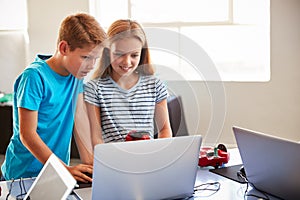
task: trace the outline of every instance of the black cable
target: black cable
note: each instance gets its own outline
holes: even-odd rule
[[[23,196],[27,194],[26,188],[25,186],[24,179],[22,178],[20,178],[19,182],[20,192],[21,190],[20,195],[19,193],[16,197],[16,200],[23,200]],[[8,200],[8,199],[11,194],[13,186],[13,184],[15,181],[15,179],[12,179],[9,186],[9,190],[7,196],[6,195],[6,200]],[[33,180],[32,177],[31,180]],[[24,193],[23,191],[24,189]]]
[[[211,183],[206,183],[198,185],[194,187],[194,194],[195,194],[199,191],[212,191],[212,193],[206,196],[210,196],[214,194],[220,190],[220,184],[221,186],[220,182],[213,182]],[[215,188],[210,188],[210,187],[214,187]],[[201,188],[202,187],[204,188]]]
[[[249,182],[247,178],[242,172],[238,171],[237,173],[238,177],[243,178],[246,183],[247,184],[246,189],[244,193],[244,199],[246,199],[246,197],[253,197],[260,198],[264,200],[269,200],[269,199],[268,195],[264,192],[258,189],[250,182]],[[249,185],[259,192],[265,196],[263,197],[258,195],[252,194],[246,194],[248,193]]]
[[[25,185],[24,180],[21,178],[19,182],[20,189],[21,193],[16,196],[16,199],[19,200],[23,200],[23,195],[24,197],[27,193]],[[24,188],[24,192],[23,194],[23,190]]]
[[[8,200],[8,199],[10,195],[12,190],[12,186],[14,182],[14,179],[12,179],[9,187],[9,191],[6,197],[6,200]]]
[[[19,195],[22,194],[23,193],[22,190],[22,178],[20,178],[19,182],[20,192],[21,190],[20,194],[16,196],[17,200],[19,199]]]

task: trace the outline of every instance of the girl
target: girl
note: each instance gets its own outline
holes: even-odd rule
[[[103,143],[125,141],[125,137],[129,132],[136,131],[148,132],[153,139],[154,135],[154,118],[157,126],[159,138],[170,137],[172,136],[168,115],[167,104],[167,91],[166,87],[161,80],[154,76],[154,68],[150,63],[149,51],[145,33],[140,24],[131,20],[117,20],[109,27],[108,32],[109,40],[106,48],[104,49],[99,66],[92,77],[92,80],[86,84],[84,93],[87,104],[87,109],[91,126],[92,140],[93,145]]]

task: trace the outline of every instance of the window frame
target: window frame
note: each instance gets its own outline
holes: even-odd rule
[[[137,19],[133,19],[139,21],[144,28],[153,28],[172,29],[177,31],[182,35],[182,29],[186,28],[212,27],[240,27],[251,26],[251,24],[240,23],[235,20],[234,15],[235,6],[233,0],[228,0],[228,13],[227,20],[221,21],[216,21],[212,22],[210,21],[196,22],[182,21],[178,21],[160,22],[162,23],[154,22],[141,22]],[[247,68],[246,70],[250,70],[250,76],[246,71],[242,73],[242,70],[235,74],[234,73],[230,74],[230,72],[226,75],[220,75],[220,78],[210,80],[212,81],[239,82],[266,82],[270,80],[271,73],[270,60],[270,34],[269,34],[264,44],[267,50],[265,54],[267,58],[262,62],[263,68],[260,72],[256,72],[254,71],[261,68],[255,66],[252,70]],[[90,6],[91,14],[95,15],[95,17],[99,16],[99,10],[95,7],[101,5],[101,1],[96,1],[90,0],[90,2],[94,2]],[[131,19],[132,17],[132,6],[131,4],[132,0],[127,0],[127,18]],[[186,73],[187,78],[183,79],[190,81],[201,81],[204,80],[200,77],[192,78]],[[268,32],[270,32],[270,0],[265,0],[268,4],[269,8],[268,19]],[[182,73],[182,62],[178,60],[176,68],[179,73]],[[181,53],[179,48],[177,57],[181,57]],[[223,73],[222,71],[217,69],[218,73]],[[177,41],[180,48],[180,39]],[[195,73],[191,69],[190,74]],[[260,73],[258,77],[255,73]],[[235,70],[239,67],[235,66]],[[171,80],[173,78],[165,78]],[[101,17],[97,18],[101,20]]]

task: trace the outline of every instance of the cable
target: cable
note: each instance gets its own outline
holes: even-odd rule
[[[246,199],[246,197],[254,197],[259,198],[265,200],[269,200],[269,199],[268,195],[264,192],[258,189],[250,182],[249,182],[247,178],[242,172],[238,171],[237,173],[238,177],[243,178],[246,183],[247,184],[246,189],[244,193],[244,199]],[[264,197],[254,194],[246,194],[248,193],[249,185],[256,190],[261,193]]]
[[[24,197],[27,193],[24,181],[21,177],[19,182],[20,190],[21,191],[20,194],[19,194],[16,196],[16,200],[23,200],[23,195]],[[23,190],[24,188],[24,192],[23,194]]]
[[[24,197],[27,193],[24,180],[23,178],[20,178],[19,182],[20,192],[21,193],[16,196],[16,200],[23,200],[23,195]],[[10,195],[11,195],[12,189],[13,188],[13,184],[15,181],[15,179],[12,179],[9,186],[9,190],[7,196],[6,195],[6,200],[8,200]],[[29,179],[32,180],[33,180],[33,178]]]
[[[220,190],[220,184],[221,186],[220,182],[213,182],[211,183],[206,183],[198,185],[194,187],[194,194],[198,193],[200,191],[212,191],[212,193],[206,196],[210,196],[214,194]]]
[[[20,188],[20,192],[21,190],[20,194],[22,195],[23,191],[22,193],[22,178],[20,178],[19,184]],[[17,195],[16,198],[19,199],[19,196],[21,195]]]
[[[12,179],[9,187],[9,191],[6,197],[6,200],[8,200],[8,199],[10,195],[12,190],[12,186],[14,182],[14,179]]]

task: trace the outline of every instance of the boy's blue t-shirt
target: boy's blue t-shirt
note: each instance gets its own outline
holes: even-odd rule
[[[73,128],[78,94],[83,91],[83,82],[72,75],[62,76],[53,71],[45,61],[50,56],[44,56],[38,55],[35,61],[28,67],[24,71],[17,79],[14,85],[13,122],[13,135],[7,148],[5,159],[1,169],[4,177],[7,180],[19,178],[36,177],[43,166],[28,150],[22,143],[20,139],[18,111],[18,107],[24,108],[38,112],[37,133],[44,142],[53,152],[57,156],[68,165],[70,158],[70,144]]]

